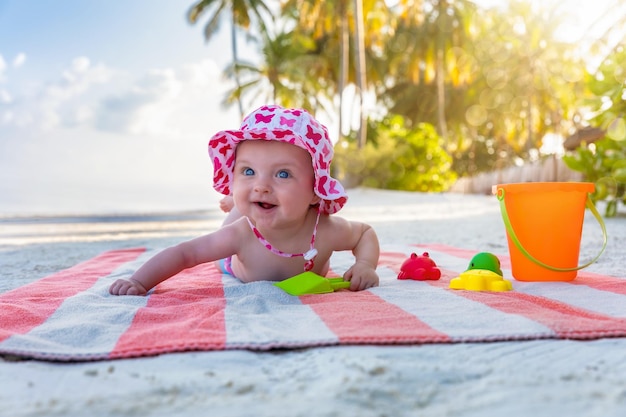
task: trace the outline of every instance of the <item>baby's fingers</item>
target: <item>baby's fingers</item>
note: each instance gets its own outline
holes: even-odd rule
[[[350,290],[353,291],[362,291],[360,290],[366,289],[363,281],[360,277],[352,275],[350,282]]]
[[[119,279],[114,282],[109,289],[109,293],[113,295],[141,295],[145,294],[145,291],[138,287],[132,282],[127,280]]]
[[[343,277],[345,281],[349,281],[350,285],[349,289],[352,291],[358,291],[362,290],[366,288],[363,281],[360,276],[353,273],[352,268],[345,273]]]
[[[360,291],[368,289],[374,287],[378,285],[378,283],[371,280],[368,277],[364,276],[358,276],[360,277],[353,278],[351,281],[351,285],[350,289],[354,291]]]
[[[344,280],[350,281],[350,290],[355,291],[360,291],[377,286],[378,286],[379,280],[378,276],[374,270],[370,268],[365,268],[360,265],[355,264],[346,271],[343,276]]]

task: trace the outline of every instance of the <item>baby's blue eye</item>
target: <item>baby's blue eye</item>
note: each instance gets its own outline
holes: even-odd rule
[[[254,170],[250,168],[245,168],[243,171],[243,175],[248,176],[254,175]]]
[[[280,171],[279,171],[277,175],[279,178],[283,178],[283,179],[287,178],[291,177],[290,176],[289,172],[282,170]]]

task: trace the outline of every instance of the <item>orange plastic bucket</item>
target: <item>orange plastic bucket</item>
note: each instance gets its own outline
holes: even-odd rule
[[[590,195],[594,190],[594,183],[568,182],[542,182],[538,183],[520,183],[495,185],[492,189],[500,202],[501,212],[506,230],[513,277],[521,281],[569,281],[575,279],[578,270],[588,266],[597,260],[605,248],[607,240],[604,222],[591,201]],[[604,236],[604,243],[600,254],[590,262],[578,267],[580,247],[585,211],[585,207],[590,208],[601,226]]]

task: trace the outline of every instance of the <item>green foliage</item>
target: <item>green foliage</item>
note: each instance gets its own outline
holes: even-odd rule
[[[503,140],[499,142],[492,138],[478,135],[465,146],[457,146],[456,150],[453,154],[453,162],[452,169],[460,176],[470,176],[503,168],[514,164],[510,159],[499,158],[498,154],[514,155],[515,153],[511,146]]]
[[[394,116],[377,123],[370,123],[368,130],[368,141],[362,149],[357,149],[355,139],[345,140],[336,146],[334,165],[338,170],[338,174],[348,186],[361,185],[374,188],[429,192],[438,192],[447,190],[456,179],[456,174],[450,170],[452,159],[440,146],[441,139],[432,125],[422,123],[411,129],[407,128],[403,118],[399,116]]]
[[[609,138],[605,138],[588,147],[583,145],[570,155],[566,155],[562,158],[569,168],[582,173],[587,181],[594,182],[596,189],[592,197],[596,201],[607,200],[605,213],[606,218],[616,216],[618,203],[621,199],[622,204],[626,204],[626,142],[613,140]]]
[[[594,75],[587,82],[588,87],[593,94],[593,98],[589,100],[587,104],[592,108],[598,108],[603,109],[596,114],[594,120],[595,124],[604,128],[607,132],[607,136],[618,141],[626,141],[626,42],[622,45],[618,45],[612,53],[606,57]]]
[[[593,120],[595,124],[605,129],[607,135],[603,139],[588,147],[584,143],[573,154],[564,156],[564,160],[571,169],[581,172],[587,180],[595,183],[597,189],[592,197],[597,201],[607,200],[605,216],[612,217],[616,215],[619,201],[626,205],[626,100],[626,48],[622,45],[618,45],[610,55],[603,61],[594,75],[587,80],[587,85],[594,96],[588,102],[589,107],[598,109]]]
[[[566,15],[567,5],[562,2],[533,8],[525,0],[508,0],[505,7],[479,7],[471,0],[437,0],[389,2],[382,0],[362,2],[366,29],[363,34],[367,85],[359,85],[360,51],[355,54],[355,2],[322,2],[314,0],[281,0],[278,14],[272,17],[266,0],[195,0],[188,17],[192,24],[206,14],[205,36],[208,40],[225,12],[233,12],[236,29],[245,29],[247,41],[256,40],[261,62],[243,62],[235,56],[226,73],[236,82],[226,101],[228,105],[247,99],[251,105],[261,100],[339,115],[340,121],[349,112],[365,119],[363,103],[353,109],[361,99],[350,101],[351,91],[361,91],[374,98],[377,114],[387,114],[390,118],[371,128],[366,146],[358,150],[353,138],[337,144],[338,166],[346,182],[384,188],[413,189],[434,191],[448,188],[455,175],[464,176],[506,167],[520,160],[539,160],[544,135],[551,133],[567,136],[577,128],[588,124],[603,128],[610,140],[626,142],[626,53],[623,40],[625,16],[619,17],[591,49],[581,53],[581,45],[560,41],[555,36]],[[609,160],[601,143],[598,149],[581,150],[565,159],[598,184],[597,200],[604,192],[611,197],[609,210],[615,210],[620,190],[615,179],[621,176],[594,159]],[[590,75],[587,59],[603,57],[599,70]],[[604,15],[613,17],[616,11],[610,7]],[[435,124],[442,139],[431,131]],[[453,165],[443,148],[453,156]],[[234,47],[237,32],[232,31]],[[400,121],[391,115],[403,116]]]

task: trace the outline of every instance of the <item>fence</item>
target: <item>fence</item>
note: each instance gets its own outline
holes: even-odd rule
[[[491,194],[493,185],[500,184],[525,182],[582,181],[583,177],[581,173],[571,170],[560,158],[554,157],[533,163],[528,163],[521,166],[515,166],[487,173],[482,173],[472,177],[465,177],[461,178],[451,187],[450,192],[473,194]]]

